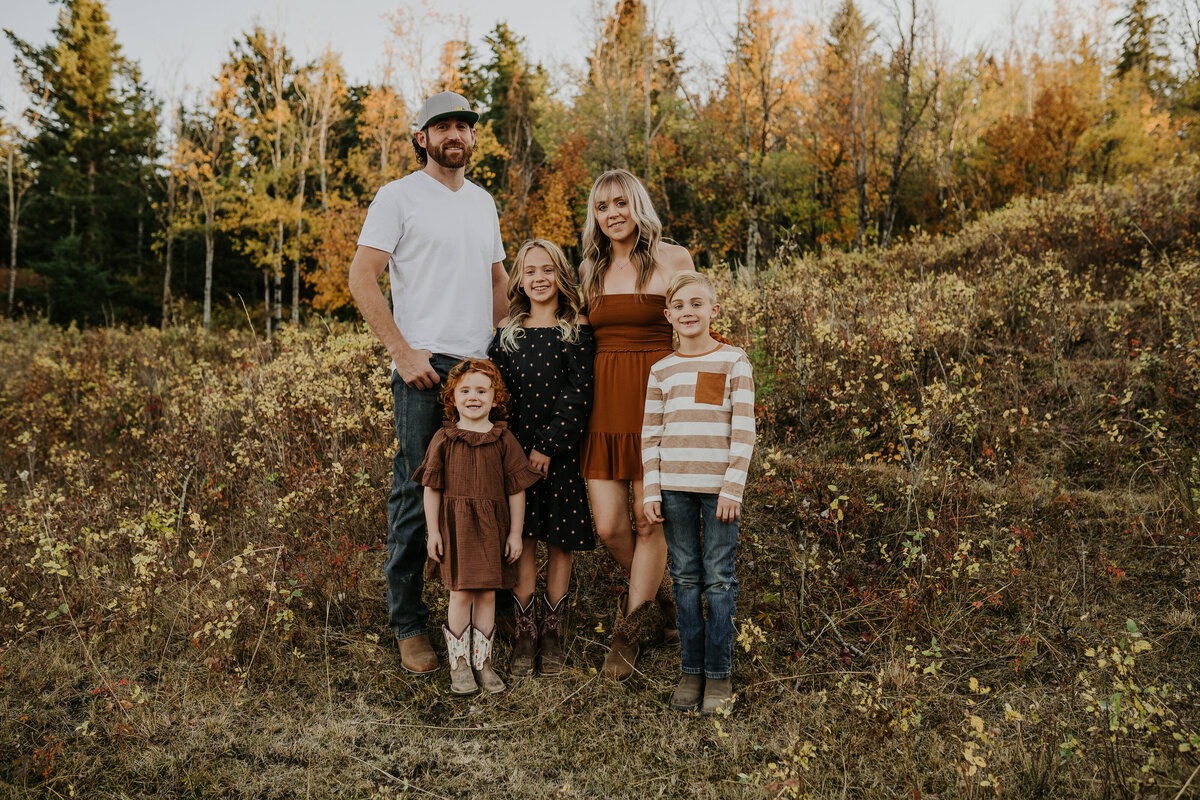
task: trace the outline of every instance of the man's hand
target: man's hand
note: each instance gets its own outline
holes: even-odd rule
[[[534,448],[530,453],[529,458],[529,462],[532,468],[541,474],[543,478],[547,477],[551,458],[535,449]]]
[[[665,519],[661,512],[661,501],[652,501],[644,503],[644,512],[648,521],[655,524],[662,523]]]
[[[523,549],[522,537],[520,532],[514,530],[509,536],[506,542],[505,551],[505,555],[506,559],[509,564],[515,563],[519,558]]]
[[[440,382],[440,377],[433,368],[430,361],[432,354],[429,350],[415,350],[408,348],[398,353],[391,353],[397,371],[403,381],[410,387],[423,390],[431,388]]]
[[[428,534],[427,545],[427,553],[429,558],[438,563],[442,563],[443,549],[442,539],[439,532],[431,530]]]
[[[717,505],[716,514],[719,521],[724,522],[731,522],[740,518],[740,503],[736,501],[723,497],[719,497]]]

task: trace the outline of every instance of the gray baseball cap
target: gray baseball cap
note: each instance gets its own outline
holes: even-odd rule
[[[422,130],[431,124],[443,118],[450,117],[456,117],[464,119],[473,126],[479,118],[479,114],[473,110],[469,101],[461,95],[450,91],[445,91],[440,93],[433,95],[426,100],[419,111],[416,124],[418,130]]]

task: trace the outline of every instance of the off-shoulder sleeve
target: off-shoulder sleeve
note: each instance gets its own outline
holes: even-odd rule
[[[445,488],[445,456],[447,440],[443,431],[439,430],[435,434],[430,443],[423,461],[411,477],[413,481],[424,486],[439,490]]]
[[[500,337],[502,331],[498,328],[487,351],[489,359],[497,366],[510,398],[508,421],[512,424],[517,418],[517,410],[520,406],[519,388],[513,378],[512,364],[510,356],[503,348]]]
[[[592,403],[594,376],[593,366],[595,345],[591,325],[583,325],[578,327],[578,337],[576,343],[562,342],[563,362],[567,372],[565,381],[555,401],[551,418],[534,436],[534,448],[548,456],[568,454],[577,444],[586,426]]]
[[[505,495],[511,495],[517,494],[532,485],[541,478],[540,474],[532,468],[520,444],[511,431],[505,430],[502,434],[500,440],[503,456],[503,465],[505,481]]]

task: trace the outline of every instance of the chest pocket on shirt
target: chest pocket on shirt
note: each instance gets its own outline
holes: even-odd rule
[[[725,373],[703,372],[697,372],[694,402],[702,404],[724,405],[726,377]]]

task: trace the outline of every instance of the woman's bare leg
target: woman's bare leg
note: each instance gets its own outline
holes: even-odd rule
[[[630,570],[629,609],[634,609],[641,604],[654,598],[662,581],[667,559],[667,548],[661,524],[650,523],[644,513],[642,499],[644,495],[642,481],[633,481],[633,496],[636,537],[632,566]]]
[[[587,485],[592,513],[599,537],[615,560],[627,571],[631,569],[634,557],[634,532],[629,520],[629,481],[587,479]]]

